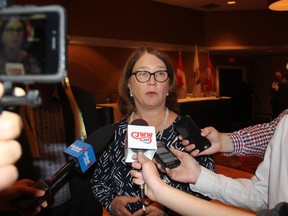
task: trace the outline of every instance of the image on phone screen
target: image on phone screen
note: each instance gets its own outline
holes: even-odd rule
[[[157,141],[157,150],[155,154],[155,158],[157,162],[161,164],[162,168],[165,170],[166,166],[167,167],[171,169],[176,167],[180,165],[181,162],[180,161],[170,150],[168,147],[161,142],[159,141]]]

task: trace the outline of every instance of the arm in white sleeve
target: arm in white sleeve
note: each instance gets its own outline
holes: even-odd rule
[[[258,209],[266,208],[267,202],[267,196],[265,196],[267,188],[265,185],[263,189],[263,186],[259,178],[263,178],[254,176],[253,178],[249,179],[242,178],[236,179],[231,178],[220,174],[217,174],[201,166],[201,172],[197,181],[196,184],[190,184],[191,190],[201,193],[213,199],[216,199],[227,204],[244,208],[250,209],[254,211]]]

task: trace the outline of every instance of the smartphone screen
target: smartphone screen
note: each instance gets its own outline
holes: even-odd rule
[[[0,53],[2,57],[0,59],[0,80],[5,81],[11,81],[21,83],[33,83],[37,81],[44,82],[55,82],[62,81],[66,74],[66,14],[64,8],[57,6],[46,6],[40,7],[30,6],[24,7],[16,7],[4,8],[0,10],[0,32],[1,36],[0,47]],[[17,52],[13,52],[13,50],[17,50]]]
[[[162,168],[165,170],[166,166],[167,167],[171,169],[176,167],[180,165],[181,162],[180,161],[170,150],[168,147],[161,142],[159,141],[157,141],[157,150],[155,154],[155,158],[157,162],[161,164]]]

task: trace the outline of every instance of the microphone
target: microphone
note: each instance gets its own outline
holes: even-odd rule
[[[128,125],[127,134],[127,138],[128,142],[127,143],[128,151],[126,157],[126,162],[130,160],[132,156],[132,155],[129,156],[129,152],[131,154],[131,150],[134,154],[136,151],[137,155],[141,152],[151,159],[152,159],[157,149],[155,130],[155,127],[149,126],[147,122],[145,120],[141,119],[136,119],[130,123],[132,125]],[[144,215],[146,215],[146,208],[144,203],[145,195],[144,184],[140,184],[140,196],[142,204],[143,214]]]
[[[45,191],[45,195],[41,197],[33,197],[28,195],[24,195],[17,198],[12,201],[12,205],[17,209],[22,212],[31,211],[41,204],[43,202],[50,196],[51,196],[56,184],[60,182],[63,176],[68,173],[71,169],[75,169],[82,173],[86,172],[96,161],[96,157],[95,154],[98,154],[108,144],[115,132],[115,125],[110,124],[102,127],[90,134],[84,142],[77,140],[64,150],[64,155],[67,161],[67,163],[59,170],[56,173],[46,180],[39,180],[30,186],[40,189]]]
[[[1,98],[0,105],[1,106],[6,106],[25,105],[35,108],[39,107],[42,103],[42,99],[39,90],[29,90],[25,96],[19,96],[5,95]]]
[[[157,149],[157,144],[156,140],[155,127],[153,126],[148,126],[148,124],[145,120],[141,119],[136,119],[130,123],[132,124],[128,126],[127,131],[127,135],[126,139],[127,143],[125,151],[125,162],[127,163],[136,161],[132,158],[132,155],[136,153],[143,152],[148,158],[152,160],[155,153]]]
[[[25,72],[24,65],[22,63],[10,62],[6,62],[5,65],[6,74],[11,75],[21,75],[25,74]]]

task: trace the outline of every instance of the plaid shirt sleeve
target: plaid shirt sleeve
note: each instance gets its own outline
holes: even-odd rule
[[[280,120],[287,114],[288,114],[288,109],[286,109],[277,117],[270,122],[269,123],[257,124],[253,126],[250,126],[240,130],[230,133],[228,133],[228,135],[231,139],[233,143],[234,148],[233,152],[229,153],[225,153],[226,156],[236,155],[241,156],[259,156],[263,158],[268,144],[273,135]]]

